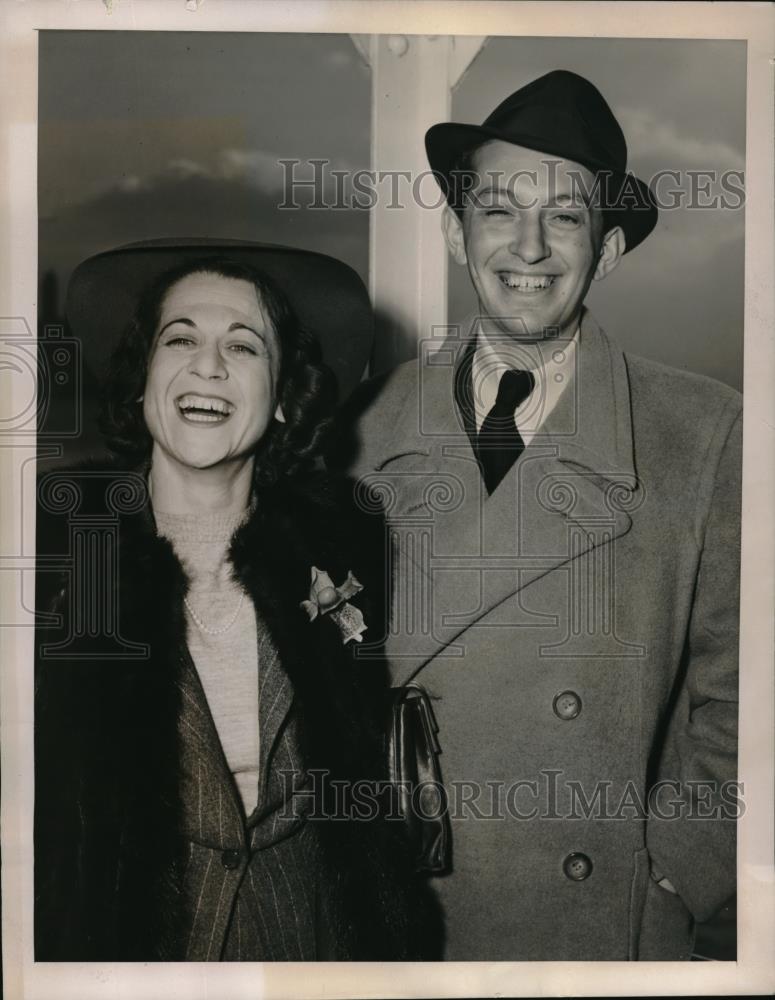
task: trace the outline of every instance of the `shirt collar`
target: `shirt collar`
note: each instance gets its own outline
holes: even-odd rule
[[[481,324],[476,325],[476,347],[472,364],[472,388],[477,431],[495,402],[501,375],[508,369],[530,370],[534,375],[535,385],[531,393],[515,412],[515,418],[526,446],[553,409],[566,387],[574,376],[579,332],[577,328],[572,338],[554,338],[532,343],[505,338],[496,340],[483,334]]]

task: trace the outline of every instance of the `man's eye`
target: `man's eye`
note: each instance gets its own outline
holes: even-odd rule
[[[579,221],[579,216],[573,213],[556,213],[553,217],[554,221],[566,226],[578,225]]]
[[[507,209],[500,207],[492,207],[485,210],[485,215],[488,217],[505,217],[511,214],[509,212]]]

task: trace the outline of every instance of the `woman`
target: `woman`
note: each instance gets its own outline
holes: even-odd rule
[[[113,359],[103,424],[114,460],[43,477],[38,550],[52,556],[72,549],[73,525],[86,515],[116,534],[115,562],[75,566],[78,585],[59,580],[49,601],[41,585],[38,602],[61,613],[61,636],[41,631],[37,672],[36,733],[36,960],[231,960],[402,959],[430,956],[430,916],[398,826],[383,820],[380,791],[357,782],[383,778],[380,707],[386,677],[379,659],[352,656],[363,631],[379,639],[379,572],[367,522],[345,499],[348,492],[313,470],[334,403],[334,386],[314,338],[303,331],[287,298],[319,331],[345,383],[358,376],[368,350],[368,338],[352,339],[352,330],[368,326],[368,299],[351,270],[321,255],[251,244],[167,241],[129,247],[90,259],[73,275],[67,313],[86,350],[103,351],[131,303],[137,306]],[[115,594],[115,629],[83,627],[83,618],[107,590]],[[60,514],[63,482],[79,494],[78,511]]]

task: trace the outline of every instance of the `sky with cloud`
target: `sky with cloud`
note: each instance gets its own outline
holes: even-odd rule
[[[740,171],[745,169],[746,43],[736,41],[616,39],[490,38],[453,93],[452,120],[479,123],[511,92],[554,68],[575,71],[595,84],[609,103],[627,138],[630,170],[649,182],[659,171],[678,170],[682,179],[678,186],[670,178],[658,183],[658,192],[666,195],[671,186],[692,193],[687,171]],[[626,349],[677,366],[711,375],[740,389],[742,385],[744,278],[744,210],[678,208],[662,212],[656,230],[603,282],[594,284],[586,301],[601,323]],[[450,264],[450,318],[465,316],[475,304],[465,272]]]
[[[41,32],[39,107],[39,242],[41,272],[56,274],[60,297],[73,266],[90,254],[134,240],[171,235],[216,235],[300,245],[339,256],[368,277],[368,212],[362,211],[279,210],[286,173],[279,160],[326,158],[336,170],[369,169],[371,75],[348,36],[129,32]],[[743,170],[745,142],[745,46],[736,42],[594,39],[490,38],[452,96],[452,118],[478,123],[511,91],[552,68],[569,68],[589,77],[606,96],[627,135],[632,170],[647,179],[663,169]],[[663,214],[658,230],[591,294],[589,302],[602,322],[629,349],[741,385],[743,300],[743,211],[676,211]],[[468,279],[450,263],[450,318],[462,315],[471,305]]]
[[[125,243],[150,237],[208,235],[286,243],[331,253],[351,263],[366,279],[368,266],[368,215],[364,212],[281,211],[286,171],[279,159],[330,158],[333,168],[348,170],[369,167],[370,74],[348,36],[129,32],[42,32],[40,42],[39,142],[40,266],[56,273],[61,292],[74,266],[87,255]]]

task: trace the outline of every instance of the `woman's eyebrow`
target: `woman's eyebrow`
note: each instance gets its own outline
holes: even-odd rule
[[[228,332],[232,332],[241,329],[246,330],[254,334],[257,338],[263,342],[265,339],[264,335],[254,328],[242,322],[234,322],[228,327]]]
[[[167,322],[159,331],[158,336],[160,336],[169,326],[180,323],[191,328],[196,328],[196,324],[190,319],[183,317],[178,317]]]
[[[176,317],[167,322],[159,331],[158,336],[161,336],[168,327],[177,324],[182,324],[192,329],[196,329],[198,325],[190,319],[185,317]],[[250,332],[263,342],[265,341],[264,335],[254,328],[247,324],[240,322],[234,322],[229,325],[227,332],[233,332],[237,330],[243,329]]]

